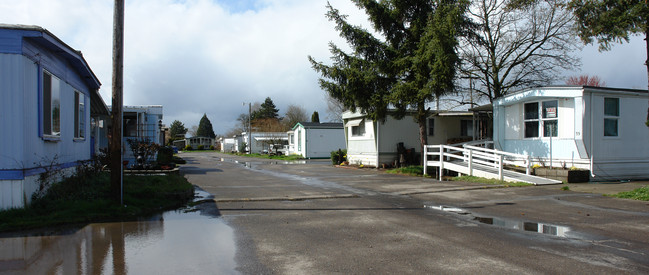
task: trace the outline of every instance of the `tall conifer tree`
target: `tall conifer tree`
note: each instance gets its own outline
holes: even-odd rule
[[[378,38],[362,27],[349,24],[345,16],[328,4],[329,11],[326,16],[336,24],[336,29],[354,50],[348,54],[330,42],[333,64],[328,66],[309,57],[314,69],[321,74],[320,85],[330,96],[342,102],[346,108],[363,112],[373,120],[385,120],[389,106],[396,108],[391,115],[398,119],[403,117],[409,111],[414,111],[414,120],[419,126],[419,135],[422,148],[427,144],[426,131],[426,119],[431,114],[427,104],[443,95],[455,91],[454,80],[459,59],[456,50],[458,43],[458,37],[468,24],[464,15],[469,1],[458,0],[388,0],[384,1],[366,0],[351,0],[360,8],[364,9],[375,30],[381,34],[384,39]]]
[[[205,113],[204,115],[199,122],[199,124],[198,128],[196,132],[196,136],[203,137],[208,137],[215,138],[215,133],[214,133],[212,125],[210,121],[207,117]]]

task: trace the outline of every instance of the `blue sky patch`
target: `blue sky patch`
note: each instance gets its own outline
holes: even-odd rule
[[[266,5],[262,1],[256,0],[217,0],[216,2],[221,5],[227,10],[231,13],[243,13],[247,11],[257,11],[263,9]]]

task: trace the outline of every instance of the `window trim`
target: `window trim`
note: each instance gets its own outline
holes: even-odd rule
[[[435,119],[433,118],[428,118],[427,131],[427,136],[434,136],[435,128]]]
[[[559,121],[559,99],[552,99],[548,100],[531,101],[523,103],[523,139],[548,139],[554,137],[554,138],[558,137]],[[537,110],[535,118],[526,118],[525,106],[529,104],[537,104]],[[544,108],[544,104],[549,102],[556,102],[556,110],[554,116],[548,116],[546,111]],[[555,120],[557,126],[554,130],[554,135],[546,135],[545,126],[547,122],[551,122]],[[526,136],[527,130],[527,123],[534,123],[535,121],[537,126],[536,136]]]
[[[74,121],[74,141],[81,141],[86,139],[86,121],[85,94],[84,94],[77,90],[74,90],[74,102],[73,100],[74,108],[73,113]]]
[[[50,141],[57,141],[61,140],[61,80],[52,73],[45,69],[42,69],[40,76],[40,96],[42,105],[40,109],[41,113],[40,117],[41,121],[40,125],[41,129],[40,133],[43,140]],[[58,98],[58,133],[54,131],[55,129],[55,123],[53,107],[53,101]],[[46,75],[49,76],[49,92],[46,88]],[[56,85],[57,96],[55,98],[53,94]],[[46,96],[46,90],[48,93]]]
[[[363,118],[357,126],[351,125],[350,128],[351,137],[364,137],[366,134],[365,119],[364,120]],[[358,129],[359,130],[355,131],[359,133],[355,133],[354,129]]]
[[[602,133],[604,138],[611,139],[619,138],[620,136],[620,122],[619,124],[620,118],[620,114],[621,110],[620,105],[620,98],[616,97],[604,97],[603,120],[603,126]],[[607,114],[606,107],[606,103],[607,99],[613,99],[617,101],[617,115],[613,115]],[[607,119],[609,121],[615,121],[616,125],[615,134],[617,135],[607,135],[606,128],[606,123]]]

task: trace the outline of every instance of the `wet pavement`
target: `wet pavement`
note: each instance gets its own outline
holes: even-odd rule
[[[210,213],[209,205],[203,205],[198,208],[185,208],[156,215],[144,220],[131,222],[101,223],[90,224],[80,229],[65,234],[42,236],[6,237],[0,239],[0,274],[225,274],[237,274],[235,258],[236,249],[233,229],[214,213]],[[198,190],[197,199],[209,198],[209,194]]]
[[[600,194],[560,190],[562,185],[536,187],[512,188],[460,182],[441,182],[431,179],[386,174],[375,169],[333,168],[328,161],[309,161],[298,165],[212,153],[206,154],[192,153],[182,156],[195,162],[184,168],[190,181],[213,195],[215,202],[225,221],[234,228],[237,250],[236,256],[237,270],[245,274],[395,273],[402,274],[476,273],[649,273],[649,241],[645,238],[649,228],[649,203],[604,197]],[[446,211],[439,208],[460,210]]]
[[[614,193],[645,184],[641,183],[626,183],[619,185],[570,185],[570,191],[561,190],[562,185],[512,188],[461,182],[442,182],[431,179],[386,174],[376,169],[333,168],[327,160],[288,162],[248,158],[215,153],[194,152],[181,154],[188,162],[180,170],[198,189],[197,206],[168,212],[137,222],[93,224],[64,235],[0,238],[0,274],[328,274],[335,273],[356,274],[377,273],[382,274],[513,273],[575,273],[634,274],[649,273],[649,203],[604,197],[599,191]]]

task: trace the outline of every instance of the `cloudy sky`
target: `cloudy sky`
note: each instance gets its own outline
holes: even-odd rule
[[[313,71],[307,59],[308,54],[320,61],[329,61],[328,42],[344,45],[334,28],[334,24],[325,18],[327,0],[126,0],[125,33],[124,105],[164,105],[164,123],[168,125],[174,120],[180,120],[187,128],[197,124],[204,113],[209,117],[217,134],[223,134],[233,127],[239,114],[248,112],[244,102],[263,102],[266,97],[271,97],[282,115],[289,104],[303,106],[309,115],[317,110],[322,118],[326,117],[326,105],[323,92],[317,84],[318,74]],[[100,92],[106,103],[111,105],[112,28],[113,0],[1,0],[0,5],[0,23],[35,25],[44,27],[72,47],[81,51],[102,84]],[[635,36],[629,44],[616,45],[612,51],[599,53],[596,46],[586,46],[580,54],[583,65],[580,71],[564,73],[568,75],[599,75],[610,87],[637,88],[647,89],[644,40]],[[333,6],[350,16],[350,21],[368,27],[363,13],[347,0],[328,0]]]

